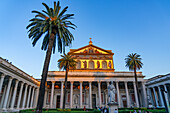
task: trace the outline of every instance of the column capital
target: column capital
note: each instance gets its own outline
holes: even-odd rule
[[[125,81],[123,82],[127,84],[128,82],[129,81]]]
[[[5,77],[5,74],[2,73],[1,76],[2,77],[0,78]]]
[[[21,82],[21,86],[25,85],[24,84],[24,82]]]
[[[108,83],[110,83],[110,81],[105,81]]]
[[[29,87],[28,86],[30,85],[26,83],[25,82],[25,86]]]
[[[159,86],[154,86],[153,88],[155,89],[155,88]]]
[[[18,83],[20,81],[16,79],[16,83]]]
[[[75,83],[73,82],[75,81],[70,81],[71,84]]]
[[[14,78],[10,77],[9,76],[9,80],[12,80]]]
[[[160,86],[162,85],[158,85],[158,88],[162,87]]]
[[[137,84],[135,83],[137,82],[133,81],[134,84]]]
[[[99,83],[101,83],[101,81],[96,81]]]
[[[35,87],[35,90],[39,90],[39,87]]]
[[[56,81],[50,81],[54,84]]]
[[[30,89],[33,87],[30,85],[29,88]]]

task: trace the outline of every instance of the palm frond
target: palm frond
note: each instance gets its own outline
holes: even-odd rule
[[[77,62],[76,62],[72,56],[64,53],[64,55],[61,55],[61,59],[58,60],[58,66],[60,70],[62,69],[66,70],[67,66],[66,68],[66,64],[68,64],[68,69],[70,67],[74,68],[75,67]]]
[[[53,53],[55,53],[56,44],[57,44],[58,50],[59,53],[65,52],[65,47],[70,45],[72,42],[72,41],[74,38],[69,29],[75,29],[77,26],[70,21],[68,20],[73,18],[74,14],[65,14],[68,8],[69,7],[65,7],[62,11],[60,11],[61,7],[59,2],[58,0],[57,5],[55,1],[54,3],[54,7],[52,8],[50,8],[47,4],[43,3],[42,3],[45,8],[46,9],[41,11],[43,12],[36,11],[34,10],[31,12],[36,14],[34,18],[30,19],[30,23],[27,27],[26,25],[26,29],[28,29],[28,36],[34,41],[32,42],[33,46],[35,46],[37,42],[41,37],[41,36],[45,36],[44,37],[41,48],[42,50],[46,50],[48,46],[49,41],[48,40],[52,33],[55,37],[53,45]]]
[[[140,68],[142,68],[143,63],[140,61],[143,60],[139,57],[141,56],[136,53],[131,53],[133,54],[129,54],[125,59],[126,65],[124,65],[130,69],[128,70],[134,70],[134,68],[138,70],[140,70]]]

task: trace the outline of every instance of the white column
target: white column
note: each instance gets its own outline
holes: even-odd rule
[[[3,107],[3,103],[5,98],[7,87],[6,85],[5,85],[2,96],[0,106],[1,109]]]
[[[3,107],[3,109],[6,109],[7,102],[9,95],[10,87],[11,89],[12,78],[9,78],[8,86],[7,89],[4,102]]]
[[[92,110],[92,83],[93,82],[89,81],[89,106]]]
[[[27,104],[26,108],[29,108],[30,99],[31,89],[32,87],[30,85],[29,90],[27,102]]]
[[[143,96],[144,102],[144,107],[147,107],[147,99],[146,92],[145,83],[146,82],[142,81],[142,86],[143,94],[144,98]]]
[[[157,97],[155,90],[155,88],[153,88],[154,95],[157,108],[158,106],[159,108]]]
[[[98,89],[99,101],[99,107],[101,107],[101,85],[100,87],[101,82],[99,80],[98,83]]]
[[[135,81],[133,81],[133,83],[134,91],[135,95],[136,107],[139,107],[139,104],[137,92],[136,85]]]
[[[162,107],[164,107],[164,104],[162,95],[161,90],[159,85],[158,88],[159,92],[160,100]]]
[[[31,108],[33,108],[33,104],[34,94],[35,88],[33,86],[32,95],[30,107]]]
[[[4,74],[1,74],[0,85],[0,94],[1,92],[1,91],[3,83],[5,76]]]
[[[25,107],[25,103],[26,105],[25,101],[26,102],[27,91],[28,85],[26,83],[25,87],[24,96],[22,106],[23,110]]]
[[[127,104],[128,109],[130,107],[129,94],[128,90],[127,81],[124,82],[125,84],[126,96]]]
[[[167,84],[164,84],[164,88],[167,93],[164,92],[166,102],[167,106],[170,106],[169,104],[168,95],[168,91],[166,85]],[[170,112],[170,107],[168,107],[168,111]]]
[[[39,93],[39,87],[37,87],[36,90],[35,102],[33,106],[36,107],[37,105]]]
[[[21,100],[22,90],[23,92],[23,87],[24,83],[22,81],[21,83],[21,87],[20,88],[19,95],[17,103],[17,109],[19,109]]]
[[[61,81],[61,88],[60,101],[60,108],[64,107],[63,106],[63,87],[64,81]]]
[[[153,100],[151,88],[149,87],[147,91],[148,91],[148,95],[150,96],[151,100],[152,103],[150,104],[154,105],[154,101]],[[148,102],[148,104],[149,104],[149,103]],[[149,107],[149,106],[148,105],[148,107]]]
[[[119,88],[119,83],[120,82],[116,81],[116,85],[117,93],[117,100],[119,107],[120,109],[121,107],[120,99]]]
[[[14,91],[11,104],[10,110],[11,109],[15,108],[14,107],[14,105],[16,97],[17,90],[18,84],[18,82],[20,81],[16,80]]]
[[[9,108],[9,106],[11,102],[12,90],[13,89],[11,84],[11,85],[10,91],[9,91],[8,101],[7,102],[6,108]],[[11,83],[12,84],[12,83]]]
[[[72,103],[73,91],[73,83],[75,82],[71,81],[70,84],[71,82],[70,89],[70,108],[72,108],[72,105],[73,101]]]
[[[44,102],[43,106],[46,107],[47,94],[47,90],[45,90],[44,101]]]
[[[82,108],[82,83],[84,82],[80,81],[80,108]]]
[[[51,94],[50,104],[50,108],[54,107],[53,106],[53,101],[54,91],[54,87],[55,81],[52,81],[52,85]]]

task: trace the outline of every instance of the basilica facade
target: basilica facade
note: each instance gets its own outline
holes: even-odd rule
[[[144,76],[143,77],[142,72],[137,72],[140,96],[140,100],[138,100],[136,86],[133,72],[115,71],[114,66],[114,62],[113,57],[114,53],[110,50],[106,50],[94,45],[90,39],[89,45],[76,49],[71,49],[68,54],[72,55],[77,62],[76,69],[70,68],[68,75],[68,81],[66,99],[66,108],[83,108],[84,106],[87,108],[104,107],[108,107],[108,86],[112,80],[117,91],[115,98],[120,108],[123,107],[139,107],[139,104],[144,107],[148,106],[147,105],[147,101]],[[65,73],[64,71],[49,71],[47,79],[47,90],[46,88],[44,107],[51,108],[62,108],[63,98],[63,93]]]
[[[68,82],[67,86],[64,86],[65,75],[65,71],[49,71],[48,73],[45,92],[44,103],[44,108],[62,108],[63,104],[63,99],[64,87],[68,88],[67,89],[66,98],[66,108],[83,108],[84,106],[87,108],[104,107],[108,107],[108,87],[111,81],[113,81],[116,91],[115,99],[118,104],[118,108],[127,107],[139,107],[139,105],[143,107],[147,107],[147,100],[145,84],[145,80],[142,72],[137,72],[138,81],[140,98],[138,101],[137,95],[137,91],[133,72],[116,71],[114,67],[114,53],[110,50],[106,50],[97,46],[93,45],[91,39],[88,45],[77,49],[70,49],[69,54],[73,56],[77,62],[76,68],[70,68],[68,75]],[[0,110],[14,110],[34,108],[36,107],[39,92],[40,80],[33,77],[18,68],[11,63],[4,59],[0,57]]]

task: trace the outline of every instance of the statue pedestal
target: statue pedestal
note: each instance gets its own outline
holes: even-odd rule
[[[109,109],[109,113],[118,113],[118,103],[108,103]]]
[[[149,108],[153,108],[152,104],[150,102],[148,106]]]

